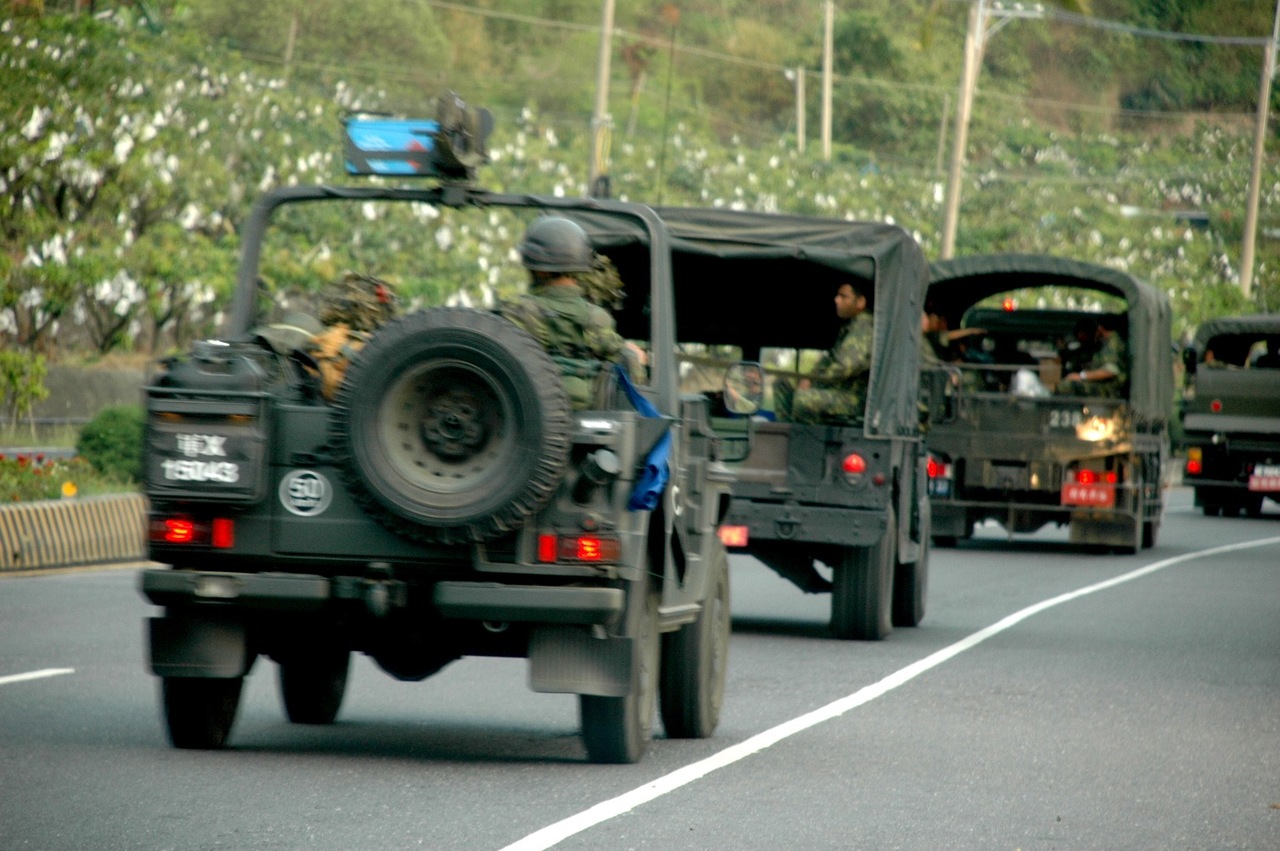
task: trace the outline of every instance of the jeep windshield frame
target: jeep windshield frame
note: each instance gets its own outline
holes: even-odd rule
[[[1250,348],[1256,343],[1262,340],[1274,341],[1280,339],[1280,314],[1255,314],[1239,316],[1211,318],[1203,322],[1198,326],[1191,344],[1199,361],[1203,359],[1207,350],[1213,350],[1218,361],[1243,366]]]
[[[595,198],[566,198],[529,194],[498,193],[459,183],[444,183],[429,187],[316,185],[281,187],[263,194],[254,204],[246,221],[231,310],[222,332],[227,339],[242,339],[263,318],[257,315],[259,272],[264,241],[273,213],[288,205],[331,201],[416,203],[456,208],[512,208],[566,216],[585,224],[594,249],[600,251],[619,230],[629,233],[633,259],[628,268],[626,306],[616,317],[622,335],[647,340],[654,354],[649,365],[652,399],[663,413],[671,414],[679,410],[679,393],[675,359],[661,355],[675,350],[670,238],[666,226],[651,208],[637,203]]]

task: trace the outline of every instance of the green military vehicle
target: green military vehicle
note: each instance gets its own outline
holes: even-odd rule
[[[917,386],[921,312],[928,268],[918,244],[905,230],[891,225],[731,210],[656,207],[671,236],[682,388],[692,397],[713,399],[713,427],[721,438],[721,454],[736,474],[732,504],[720,532],[731,551],[751,555],[805,591],[831,594],[831,630],[842,639],[881,639],[897,626],[916,626],[924,616],[930,537],[925,462]],[[781,377],[798,378],[832,344],[839,326],[832,300],[841,283],[854,283],[869,296],[874,320],[874,343],[865,409],[845,423],[807,424],[776,421],[771,390]],[[727,403],[725,378],[748,366],[760,369],[761,393],[746,408]]]
[[[295,724],[330,724],[340,712],[352,653],[361,651],[395,679],[417,682],[463,656],[525,657],[533,690],[577,694],[587,756],[598,763],[635,762],[646,749],[658,713],[670,737],[709,737],[721,712],[730,626],[728,559],[715,531],[730,502],[731,473],[713,459],[708,400],[681,398],[675,354],[676,313],[667,230],[650,208],[630,202],[495,193],[474,186],[474,167],[484,160],[485,116],[457,106],[433,122],[364,119],[348,121],[348,171],[382,176],[361,186],[296,186],[272,190],[255,204],[244,230],[237,288],[225,334],[169,361],[147,386],[146,490],[150,500],[150,557],[169,566],[141,572],[140,591],[163,610],[149,620],[149,665],[162,682],[162,709],[171,743],[180,748],[221,748],[231,731],[245,678],[259,656],[275,661],[285,714]],[[493,311],[460,306],[500,278],[502,263],[523,283],[514,243],[537,216],[587,211],[603,230],[626,229],[627,299],[616,316],[620,329],[649,352],[647,368],[631,378],[590,363],[554,361],[530,335]],[[396,282],[435,281],[433,298],[354,335],[360,317],[314,329],[297,311],[309,296],[281,283],[341,272],[338,261],[360,265],[343,281],[371,282],[373,314],[389,304]],[[571,407],[564,376],[596,376],[598,395],[586,410]],[[486,243],[480,264],[450,250],[463,240]],[[414,175],[427,175],[429,187],[404,185]]]
[[[1184,458],[1183,481],[1194,488],[1195,502],[1206,516],[1246,514],[1253,517],[1261,513],[1265,497],[1280,503],[1280,314],[1261,314],[1211,319],[1199,325],[1191,346],[1184,350],[1185,380],[1180,409]]]
[[[976,523],[994,519],[1010,534],[1034,532],[1051,523],[1068,526],[1070,543],[1131,554],[1156,543],[1163,507],[1162,468],[1168,452],[1168,419],[1172,403],[1172,358],[1169,304],[1164,294],[1127,274],[1104,267],[1051,256],[1004,254],[957,258],[932,264],[927,304],[954,329],[979,329],[946,367],[956,375],[928,428],[934,542],[947,547],[971,536]],[[1092,395],[1065,377],[1084,368],[1089,351],[1076,352],[1073,334],[1083,324],[1111,327],[1124,343],[1123,375],[1109,397]],[[1047,289],[1055,291],[1060,304],[1068,297],[1081,307],[1047,309],[1023,305],[1045,303]]]

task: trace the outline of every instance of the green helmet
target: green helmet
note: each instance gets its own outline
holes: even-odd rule
[[[536,220],[529,226],[519,247],[519,251],[523,265],[531,271],[573,273],[587,272],[592,269],[593,254],[586,232],[576,223],[563,217],[544,217]]]

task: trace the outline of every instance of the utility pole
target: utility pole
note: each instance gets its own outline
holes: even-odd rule
[[[804,154],[806,146],[806,136],[805,71],[803,66],[798,66],[796,70],[797,147],[798,153]]]
[[[970,7],[968,28],[965,40],[962,72],[957,101],[956,123],[947,186],[940,254],[941,259],[951,258],[954,253],[961,185],[967,144],[967,136],[976,81],[984,43],[986,8],[986,0],[976,0]]]
[[[612,120],[608,111],[611,52],[611,41],[614,25],[615,0],[604,0],[597,71],[596,97],[591,125],[592,133],[591,156],[589,166],[588,194],[608,196],[607,186],[598,186],[607,173],[609,149],[609,138]]]
[[[1280,37],[1280,0],[1277,0],[1272,36],[1265,49],[1261,78],[1251,175],[1249,184],[1240,277],[1242,294],[1248,300],[1251,296],[1261,177],[1264,156],[1272,82],[1276,71],[1277,41]]]
[[[834,0],[828,0],[825,4],[824,45],[823,56],[822,113],[822,148],[824,161],[831,161],[832,130],[832,83]]]
[[[940,255],[942,259],[949,259],[954,253],[962,179],[967,147],[967,137],[977,79],[988,39],[1014,18],[1042,18],[1045,10],[1040,4],[1006,4],[998,0],[975,0],[971,5],[957,105],[956,122],[948,177]],[[993,25],[988,28],[988,19],[997,19]]]

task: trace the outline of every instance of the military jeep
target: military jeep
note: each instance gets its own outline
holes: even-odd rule
[[[1169,440],[1167,424],[1172,397],[1172,357],[1169,304],[1162,292],[1124,273],[1101,266],[1050,256],[1009,254],[964,257],[932,264],[928,303],[952,327],[983,330],[949,368],[958,372],[929,426],[930,478],[934,542],[948,547],[972,536],[976,522],[997,520],[1009,535],[1034,532],[1049,524],[1068,525],[1070,543],[1097,550],[1132,553],[1156,543],[1163,507],[1162,471]],[[1085,361],[1063,364],[1063,358],[1087,358],[1088,351],[1076,353],[1073,333],[1082,318],[1114,327],[1125,343],[1127,379],[1108,397],[1078,395],[1079,387],[1061,382],[1067,372],[1081,369]],[[1055,290],[1062,304],[1073,298],[1080,307],[1050,308],[1039,306]]]
[[[1280,315],[1263,314],[1210,319],[1198,327],[1191,346],[1184,350],[1185,381],[1180,408],[1185,483],[1194,487],[1195,503],[1208,516],[1246,514],[1253,517],[1261,513],[1264,497],[1280,503]]]
[[[244,230],[235,297],[225,333],[168,362],[148,383],[146,487],[150,502],[149,556],[169,567],[142,571],[141,592],[164,610],[149,620],[150,670],[160,678],[164,721],[175,748],[223,747],[233,725],[244,679],[260,656],[275,662],[285,714],[295,724],[331,724],[340,712],[352,653],[359,650],[395,679],[418,682],[465,655],[528,658],[529,685],[536,691],[577,694],[586,755],[599,763],[634,762],[645,752],[658,713],[670,737],[707,737],[717,725],[722,702],[730,624],[728,560],[715,529],[729,507],[731,473],[713,459],[708,403],[680,398],[675,355],[676,314],[667,230],[651,209],[635,203],[496,193],[476,187],[471,178],[483,152],[483,120],[456,115],[433,122],[357,121],[348,125],[348,170],[384,178],[361,186],[296,186],[270,191],[255,204]],[[579,217],[594,237],[627,229],[626,299],[616,315],[620,329],[648,354],[647,368],[635,375],[607,366],[599,395],[587,410],[572,409],[564,387],[568,364],[552,359],[529,334],[490,310],[464,306],[524,280],[513,244],[538,214]],[[345,344],[337,388],[325,388],[307,322],[308,292],[349,265],[409,301],[397,316]],[[479,264],[452,249],[466,240],[490,244]],[[426,175],[429,187],[403,185],[413,175]]]
[[[681,385],[687,398],[712,400],[712,426],[719,438],[720,456],[736,474],[732,503],[720,533],[731,551],[753,556],[805,592],[831,593],[831,629],[839,639],[881,639],[897,626],[916,626],[924,616],[930,533],[925,463],[917,389],[920,319],[928,268],[916,240],[896,226],[733,210],[660,207],[655,209],[671,234]],[[804,424],[776,420],[770,390],[781,377],[801,375],[832,344],[839,326],[832,300],[841,283],[854,283],[870,297],[875,339],[865,408],[847,421]],[[737,412],[726,401],[725,375],[742,362],[761,365],[764,403],[753,415]]]

